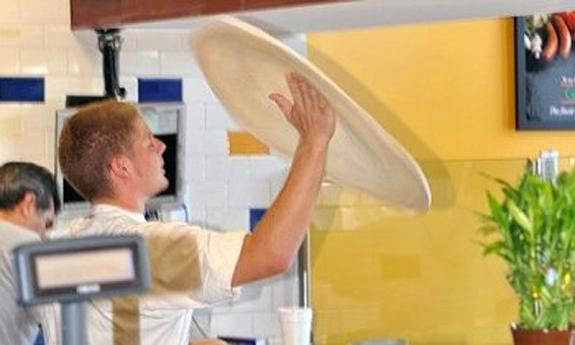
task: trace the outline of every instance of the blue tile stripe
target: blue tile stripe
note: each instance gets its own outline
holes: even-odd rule
[[[44,102],[45,98],[45,82],[43,77],[28,78],[24,77],[0,77],[0,102]]]
[[[250,209],[250,231],[252,231],[261,219],[267,210],[268,209],[262,208],[252,208],[254,209]]]
[[[182,102],[183,99],[182,94],[182,79],[160,79],[138,78],[138,100],[140,103],[161,102]]]

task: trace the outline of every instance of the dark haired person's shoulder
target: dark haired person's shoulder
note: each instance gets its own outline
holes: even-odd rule
[[[12,223],[0,220],[0,245],[4,248],[7,246],[12,247],[28,242],[35,242],[41,240],[40,236],[35,232],[29,229],[16,225]]]

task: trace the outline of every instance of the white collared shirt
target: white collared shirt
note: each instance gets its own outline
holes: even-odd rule
[[[71,223],[69,227],[54,233],[52,237],[70,237],[100,235],[139,234],[143,236],[150,250],[150,258],[152,269],[154,295],[139,298],[139,328],[140,345],[188,345],[193,309],[212,305],[219,302],[229,300],[239,293],[239,289],[231,287],[232,278],[246,234],[242,231],[232,232],[218,232],[206,230],[184,223],[146,222],[143,216],[111,205],[98,204],[93,207],[90,214]],[[91,345],[109,344],[120,345],[122,341],[114,333],[114,327],[134,321],[121,317],[118,313],[114,314],[114,305],[107,300],[89,302],[88,313],[88,334]]]

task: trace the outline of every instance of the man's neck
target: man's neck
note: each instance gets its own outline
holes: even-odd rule
[[[2,221],[10,223],[18,226],[26,229],[25,224],[21,216],[16,212],[11,210],[0,210],[0,221]]]
[[[132,197],[123,198],[119,197],[98,197],[100,198],[95,198],[90,202],[93,204],[106,204],[118,207],[131,212],[143,214],[145,211],[145,201]]]

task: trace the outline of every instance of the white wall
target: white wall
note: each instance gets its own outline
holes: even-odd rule
[[[279,189],[287,171],[287,164],[272,156],[228,156],[226,129],[238,129],[210,91],[191,55],[188,40],[191,33],[187,31],[132,31],[123,32],[124,41],[120,63],[121,85],[127,88],[129,100],[137,101],[137,77],[174,77],[183,79],[184,99],[187,106],[187,123],[186,200],[193,222],[222,231],[249,228],[249,207],[267,208]],[[65,96],[71,94],[102,95],[101,56],[97,49],[95,34],[89,31],[72,33],[69,28],[69,0],[0,0],[0,76],[45,76],[45,102],[41,104],[23,103],[0,103],[0,162],[11,160],[30,160],[54,170],[54,115],[56,110],[64,107]],[[278,343],[279,331],[276,312],[278,306],[297,304],[297,277],[293,271],[262,283],[246,286],[241,299],[208,311],[201,311],[198,316],[199,322],[212,335],[256,336],[269,339],[273,343]],[[305,49],[305,36],[296,36],[284,39],[290,46],[303,53]]]

